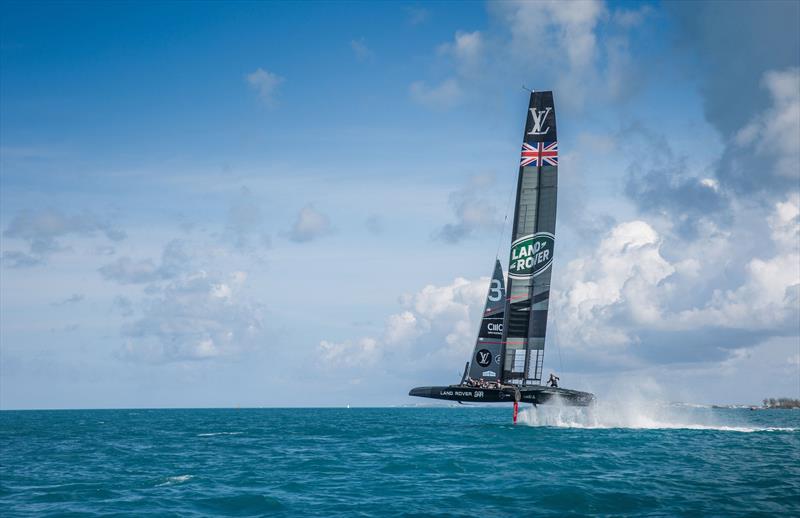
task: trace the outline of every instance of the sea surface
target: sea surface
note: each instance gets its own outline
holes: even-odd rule
[[[687,406],[622,408],[600,407],[591,412],[554,408],[524,409],[516,426],[511,424],[511,407],[406,408],[0,411],[0,515],[4,517],[61,515],[172,516],[571,516],[588,515],[641,516],[800,516],[800,411],[695,408]]]

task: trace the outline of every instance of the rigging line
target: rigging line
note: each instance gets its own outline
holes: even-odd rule
[[[498,240],[496,251],[496,259],[499,259],[499,252],[505,232],[506,225],[508,220],[508,215],[512,197],[515,191],[515,187],[514,182],[510,182],[509,191],[506,205],[504,218],[500,234]]]

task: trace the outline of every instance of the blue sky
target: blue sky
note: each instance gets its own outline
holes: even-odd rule
[[[559,372],[565,385],[610,394],[621,379],[666,398],[701,402],[758,402],[762,397],[800,396],[800,50],[797,3],[666,3],[588,2],[139,4],[3,3],[0,24],[0,224],[2,251],[0,294],[0,408],[24,408],[404,404],[413,385],[454,382],[471,349],[495,252],[506,255],[510,233],[502,224],[514,184],[527,94],[519,86],[555,90],[561,143],[558,237],[546,368]]]

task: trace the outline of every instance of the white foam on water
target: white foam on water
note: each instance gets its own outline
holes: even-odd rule
[[[673,429],[708,430],[740,432],[796,431],[796,428],[760,427],[740,422],[724,422],[726,416],[700,405],[672,404],[665,402],[649,386],[646,390],[635,386],[628,386],[618,393],[601,398],[591,407],[579,407],[565,406],[561,402],[535,407],[527,407],[520,411],[517,422],[530,426],[539,426],[596,429],[624,428],[631,429]]]
[[[188,475],[184,475],[168,477],[163,483],[157,485],[156,487],[176,485],[176,484],[180,484],[187,481],[192,479],[194,476],[186,474]]]
[[[207,437],[225,435],[238,435],[244,433],[242,432],[215,432],[213,433],[203,433],[196,435],[199,437]]]

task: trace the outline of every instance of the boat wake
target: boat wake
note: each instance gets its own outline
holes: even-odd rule
[[[633,397],[603,400],[590,407],[576,407],[563,405],[558,403],[536,407],[527,407],[519,413],[518,423],[530,426],[599,429],[670,429],[707,430],[748,433],[753,432],[794,432],[797,428],[755,426],[742,420],[723,415],[709,407],[703,407],[696,405],[679,405]]]

